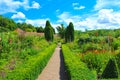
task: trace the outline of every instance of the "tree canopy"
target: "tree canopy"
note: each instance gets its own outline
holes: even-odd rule
[[[11,19],[1,16],[0,17],[0,32],[12,31],[17,28],[17,26],[15,22]]]

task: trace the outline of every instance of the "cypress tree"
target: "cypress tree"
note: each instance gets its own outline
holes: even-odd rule
[[[72,22],[70,22],[69,27],[69,38],[70,42],[74,41],[74,27]]]
[[[69,40],[68,41],[69,37],[69,30],[68,26],[65,30],[65,42],[68,42]]]
[[[44,32],[45,38],[47,41],[53,41],[54,35],[53,29],[49,21],[47,19],[45,28]]]
[[[70,42],[74,41],[74,27],[72,22],[70,22],[68,27],[66,28],[65,33],[65,40],[66,42]]]

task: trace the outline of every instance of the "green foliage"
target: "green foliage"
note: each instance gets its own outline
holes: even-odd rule
[[[66,28],[65,33],[65,41],[68,42],[73,42],[74,40],[74,26],[72,22],[70,22],[68,27]]]
[[[18,28],[19,28],[27,32],[36,32],[36,29],[33,25],[25,23],[17,23]]]
[[[64,38],[65,34],[65,29],[62,23],[60,28],[60,26],[59,26],[56,28],[58,32],[58,33],[62,39]]]
[[[92,70],[92,69],[96,70],[97,74],[101,74],[101,71],[102,73],[108,61],[112,56],[111,54],[107,53],[98,53],[98,54],[91,52],[87,52],[89,53],[84,54],[81,59],[81,60],[87,64],[88,68]]]
[[[36,31],[40,33],[43,32],[44,32],[44,28],[42,27],[36,27]]]
[[[46,24],[44,32],[46,33],[44,33],[45,35],[45,39],[48,41],[53,41],[54,36],[54,32],[52,27],[49,21],[46,21]]]
[[[114,32],[115,36],[113,37],[117,38],[120,37],[120,29],[115,29]]]
[[[78,46],[77,42],[73,42],[65,44],[70,48],[71,51],[75,53],[79,53],[81,51],[79,45]]]
[[[110,59],[104,71],[103,72],[102,76],[100,77],[107,79],[114,78],[118,78],[118,71],[115,59]]]
[[[0,32],[6,32],[11,31],[7,28],[5,28],[0,26]]]
[[[113,40],[115,41],[112,42],[112,47],[115,49],[113,50],[118,50],[120,47],[120,37],[117,38]]]
[[[15,22],[11,19],[1,16],[0,17],[0,32],[5,32],[12,31],[17,28],[17,26]]]
[[[35,80],[39,74],[40,72],[41,74],[41,72],[46,65],[52,54],[56,46],[55,44],[53,45],[52,45],[49,47],[45,49],[45,50],[34,56],[29,58],[25,63],[24,61],[24,64],[18,67],[12,71],[10,71],[6,77],[5,76],[4,80]]]
[[[25,31],[28,32],[33,32],[33,30],[29,28],[26,28]]]
[[[7,76],[7,74],[11,72],[15,69],[16,69],[20,66],[24,65],[25,62],[25,65],[27,61],[34,56],[38,55],[38,53],[43,51],[45,48],[49,46],[49,44],[43,37],[32,35],[28,36],[18,35],[17,32],[3,32],[5,33],[0,33],[0,80],[2,77],[5,78],[2,76]],[[13,61],[15,62],[10,62]]]
[[[119,73],[119,77],[120,75],[120,51],[115,57],[116,62],[118,67]]]
[[[75,56],[75,53],[74,55],[66,45],[62,45],[62,50],[64,58],[65,64],[66,69],[69,76],[69,80],[96,80],[96,77],[95,76],[87,67],[79,58],[80,57]]]

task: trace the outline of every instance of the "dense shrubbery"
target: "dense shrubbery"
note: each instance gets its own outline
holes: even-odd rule
[[[23,63],[25,64],[23,64],[12,71],[10,71],[6,77],[3,79],[8,80],[35,80],[39,73],[40,73],[47,63],[53,52],[56,46],[55,44],[53,45],[52,45],[49,47],[45,49],[45,50],[34,56],[29,58],[26,62]]]
[[[86,64],[89,69],[92,70],[96,71],[96,76],[98,79],[102,77],[101,76],[110,58],[114,57],[116,55],[116,51],[118,53],[120,52],[119,47],[120,47],[119,44],[119,37],[115,38],[114,36],[116,35],[110,35],[111,30],[110,32],[110,30],[106,30],[106,31],[105,35],[103,32],[105,32],[104,29],[102,33],[102,29],[100,32],[96,30],[97,31],[91,31],[81,32],[77,32],[76,34],[75,41],[72,43],[68,43],[67,45],[74,54],[73,56],[76,55],[80,58],[79,59],[85,63],[83,64]],[[108,35],[106,34],[109,33]],[[118,62],[119,64],[119,59]],[[114,32],[113,30],[112,32]],[[68,55],[70,55],[69,53]]]
[[[66,69],[69,76],[69,80],[96,80],[95,74],[94,74],[89,70],[85,64],[85,63],[82,62],[79,58],[80,57],[75,56],[66,45],[62,45],[62,50],[64,58]]]
[[[43,37],[31,35],[31,36],[18,35],[18,33],[16,32],[3,32],[5,33],[0,33],[0,77],[3,78],[7,76],[9,74],[7,73],[12,73],[11,76],[16,70],[17,72],[18,68],[20,69],[22,68],[24,71],[23,67],[27,67],[26,66],[31,64],[32,65],[29,61],[31,60],[29,59],[33,59],[33,56],[34,58],[35,59],[34,55],[35,56],[37,57],[38,53],[43,52],[45,48],[49,46],[51,44],[47,42]],[[16,73],[16,75],[19,74],[21,73]],[[46,53],[48,52],[45,49]],[[23,66],[21,67],[19,68],[19,66]],[[48,59],[44,60],[46,61]],[[33,63],[36,64],[37,64],[37,63]],[[44,57],[46,58],[48,57]],[[32,62],[33,62],[32,60],[31,63]],[[34,61],[35,62],[37,61]]]
[[[17,23],[17,27],[27,32],[36,32],[36,29],[33,25],[25,23]]]
[[[113,46],[114,50],[119,50],[120,48],[120,37],[119,37],[115,39],[114,40],[112,44],[112,48]]]
[[[106,53],[100,53],[98,54],[90,52],[86,54],[84,54],[81,58],[81,60],[87,64],[88,68],[90,68],[92,70],[96,70],[97,74],[101,75],[108,61],[112,56],[112,54]]]
[[[44,47],[49,45],[49,43],[45,41],[42,37],[32,35],[30,36],[26,36],[22,35],[22,37],[20,34],[20,36],[15,32],[9,32],[5,33],[0,33],[0,40],[1,38],[0,43],[0,58],[4,59],[2,58],[5,56],[6,56],[5,60],[6,59],[10,56],[10,52],[12,56],[13,53],[11,52],[14,52],[14,54],[18,55],[22,52],[24,52],[30,54],[32,53],[28,53],[30,52],[34,49],[35,50],[37,51],[42,50]],[[37,49],[39,48],[39,50]],[[33,53],[31,54],[33,55]],[[30,50],[31,48],[31,51]]]
[[[4,17],[0,15],[0,32],[3,32],[12,31],[17,28],[17,26],[15,22],[11,19]]]

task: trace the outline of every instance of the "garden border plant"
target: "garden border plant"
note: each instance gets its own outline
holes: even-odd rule
[[[9,72],[5,78],[3,79],[6,80],[35,80],[40,73],[41,73],[43,69],[46,65],[53,53],[56,46],[56,44],[52,44],[51,46],[47,48],[43,51],[32,57],[27,60],[29,61],[27,61],[22,65],[12,71],[9,71]]]

